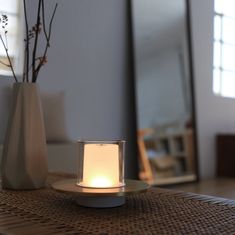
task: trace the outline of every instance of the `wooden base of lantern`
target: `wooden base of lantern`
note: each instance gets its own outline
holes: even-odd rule
[[[123,196],[118,197],[112,196],[111,197],[107,196],[98,197],[92,196],[78,196],[76,199],[76,203],[81,206],[87,207],[100,208],[104,208],[117,207],[122,205],[125,204],[125,197]]]
[[[146,192],[150,186],[146,183],[142,181],[134,180],[125,180],[125,186],[121,187],[113,188],[88,188],[79,186],[76,184],[77,180],[75,179],[68,179],[70,180],[65,180],[57,182],[52,184],[52,188],[57,191],[71,194],[75,194],[77,204],[83,206],[87,207],[102,208],[116,207],[125,204],[125,196],[130,194],[137,193]]]

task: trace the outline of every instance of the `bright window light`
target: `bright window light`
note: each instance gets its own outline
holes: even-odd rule
[[[235,62],[234,58],[235,54],[235,10],[234,12],[235,6],[235,0],[215,0],[214,3],[214,47],[213,70],[213,92],[218,95],[226,97],[235,98]]]
[[[2,36],[5,43],[8,47],[8,52],[11,59],[16,72],[18,71],[19,62],[18,64],[19,59],[20,49],[21,49],[18,42],[20,33],[19,26],[20,19],[19,18],[19,0],[0,0],[0,15],[7,15],[8,17],[7,34],[7,38],[5,38],[4,33],[4,29],[0,28],[0,32]],[[5,50],[1,42],[0,43],[0,61],[3,63],[0,63],[0,75],[12,75],[10,68],[4,65],[5,62],[5,64],[9,64],[7,59]]]

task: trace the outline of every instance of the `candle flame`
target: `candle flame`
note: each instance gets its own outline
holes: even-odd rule
[[[106,177],[99,176],[94,178],[90,181],[89,185],[92,187],[101,188],[105,188],[112,187],[113,185],[112,181]]]

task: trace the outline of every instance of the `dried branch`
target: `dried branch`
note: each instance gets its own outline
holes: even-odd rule
[[[38,0],[37,16],[36,23],[30,30],[29,27],[28,22],[27,9],[26,0],[23,0],[24,15],[25,25],[25,40],[24,38],[25,46],[24,65],[22,82],[36,82],[39,72],[41,68],[47,61],[47,51],[50,46],[50,42],[52,27],[53,20],[55,15],[58,4],[55,5],[50,21],[47,31],[46,25],[45,10],[44,4],[44,0]],[[1,26],[4,31],[4,35],[0,33],[0,43],[1,41],[4,47],[9,64],[8,64],[0,60],[0,64],[10,67],[14,78],[17,83],[18,79],[14,71],[13,65],[8,51],[8,43],[7,32],[6,27],[8,23],[8,19],[7,15],[3,15],[0,18],[0,22]],[[42,17],[43,32],[46,40],[45,46],[42,57],[37,55],[39,36],[41,29],[41,15]],[[33,38],[33,45],[34,46],[30,47],[30,43]],[[29,77],[30,71],[32,76],[31,79]],[[5,35],[5,41],[2,39]],[[32,54],[30,53],[32,48]],[[31,59],[31,65],[29,64]]]
[[[41,6],[42,0],[39,0],[38,5],[37,17],[37,21],[35,27],[35,36],[33,52],[32,57],[32,82],[36,82],[36,54],[37,50],[38,38],[40,32],[39,27],[40,29],[40,18]]]
[[[55,5],[53,13],[50,21],[49,28],[49,35],[47,39],[48,42],[48,44],[51,36],[52,25],[56,10],[57,10],[58,3],[55,4],[57,5]]]
[[[29,75],[28,77],[29,69],[29,34],[28,23],[27,12],[26,5],[26,1],[24,0],[24,14],[25,22],[26,38],[25,49],[25,53],[26,65],[24,66],[24,70],[23,81],[25,81],[25,78],[28,83],[29,81]]]
[[[43,58],[44,57],[38,57],[34,60],[36,61],[34,62],[39,61],[38,65],[36,66],[38,66],[41,61]],[[32,63],[29,68],[29,72],[32,68]],[[35,62],[35,64],[36,64],[36,63]]]
[[[8,50],[8,43],[7,36],[7,32],[6,30],[4,34],[5,36],[6,47]]]
[[[42,57],[43,58],[39,64],[36,69],[36,75],[35,82],[36,82],[38,74],[42,66],[45,64],[47,51],[50,46],[50,41],[52,29],[52,25],[53,21],[57,8],[58,5],[57,2],[54,8],[52,16],[50,20],[49,27],[49,33],[47,34],[46,30],[45,17],[44,0],[42,0],[42,10],[43,26],[43,31],[46,38],[47,43],[45,48],[44,53]]]
[[[25,82],[25,79],[27,83],[28,81],[27,79],[28,73],[27,65],[28,67],[26,60],[27,62],[27,55],[26,48],[25,46],[24,60],[23,75],[23,80],[21,81]]]
[[[46,30],[45,17],[45,11],[44,4],[44,0],[42,0],[42,13],[43,27],[44,34],[48,42],[48,38]]]
[[[12,64],[11,59],[9,55],[8,50],[1,35],[0,34],[0,39],[4,47],[7,57],[9,64],[10,67],[13,74],[13,76],[16,82],[18,82],[18,80],[14,71],[13,65]]]
[[[1,64],[5,66],[10,67],[10,65],[5,63],[4,62],[0,60],[0,64]]]

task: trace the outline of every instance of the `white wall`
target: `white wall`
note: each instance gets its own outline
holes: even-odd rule
[[[212,91],[212,76],[213,32],[213,0],[196,0],[198,1],[191,0],[192,18],[193,40],[194,48],[193,46],[195,73],[196,97],[197,120],[198,124],[198,139],[200,159],[199,158],[200,173],[203,178],[212,177],[215,173],[216,160],[215,143],[215,136],[219,133],[235,133],[235,100],[233,99],[224,98],[215,96]]]

